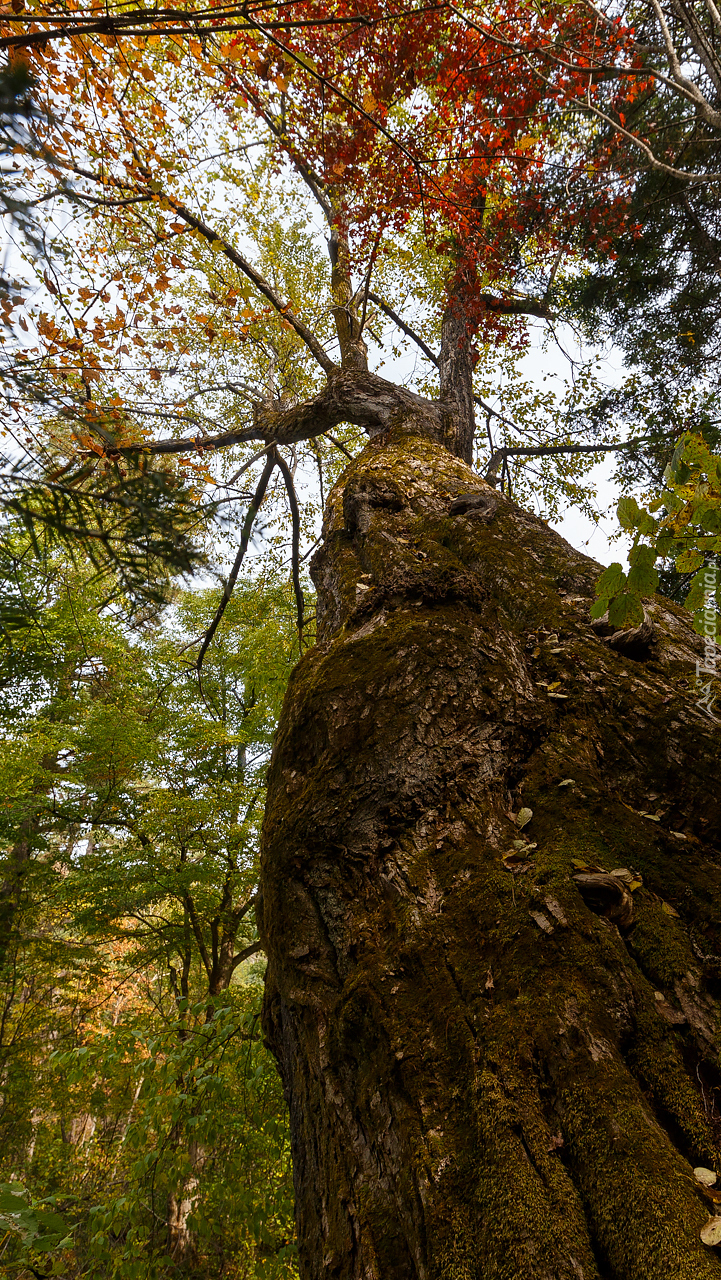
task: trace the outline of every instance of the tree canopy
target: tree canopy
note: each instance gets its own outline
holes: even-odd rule
[[[632,542],[628,571],[618,562],[601,576],[593,612],[600,630],[638,636],[657,587],[686,602],[700,629],[718,635],[721,504],[718,398],[719,19],[713,4],[465,3],[411,7],[303,1],[172,9],[16,0],[0,18],[2,202],[9,244],[1,279],[3,432],[2,513],[3,882],[0,893],[6,1155],[0,1214],[9,1266],[35,1266],[44,1241],[76,1274],[282,1276],[294,1270],[288,1140],[283,1100],[258,1028],[257,854],[269,746],[291,666],[315,641],[315,597],[307,571],[329,490],[369,437],[382,447],[402,415],[417,410],[444,446],[518,503],[549,520],[570,503],[595,512],[591,466],[609,452],[617,459],[619,527]],[[529,379],[524,362],[533,336],[563,347],[572,330],[587,344],[560,393]],[[608,343],[624,368],[605,383],[597,357]],[[371,509],[361,494],[350,500],[349,527],[361,529]]]

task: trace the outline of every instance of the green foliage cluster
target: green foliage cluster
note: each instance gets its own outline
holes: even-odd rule
[[[664,475],[665,488],[645,508],[632,496],[623,497],[618,504],[618,516],[621,527],[633,534],[633,545],[629,555],[630,570],[627,576],[617,561],[602,574],[597,587],[598,598],[591,614],[598,619],[608,612],[609,624],[618,627],[636,626],[643,621],[642,597],[652,594],[659,586],[658,561],[670,563],[677,574],[689,576],[684,604],[693,613],[695,630],[716,640],[721,633],[721,456],[713,453],[700,433],[686,432],[680,439]]]
[[[109,606],[91,565],[53,553],[38,561],[21,527],[9,532],[2,547],[6,574],[0,602],[6,624],[0,658],[0,1066],[0,1266],[5,1274],[152,1280],[174,1277],[283,1278],[296,1274],[288,1122],[276,1068],[262,1042],[259,1015],[264,965],[254,923],[258,839],[270,742],[289,671],[297,657],[294,599],[287,583],[269,573],[239,585],[207,657],[200,687],[188,643],[205,629],[216,605],[216,592],[176,593],[174,604],[133,627]]]

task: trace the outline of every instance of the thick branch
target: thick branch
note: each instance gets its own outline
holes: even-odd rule
[[[343,373],[334,369],[334,373],[325,387],[315,397],[292,408],[277,411],[264,405],[255,405],[255,426],[248,430],[190,439],[165,439],[150,443],[142,442],[112,448],[112,455],[130,455],[136,453],[159,454],[177,454],[217,449],[252,440],[263,440],[272,444],[291,444],[327,433],[345,421],[363,427],[371,435],[385,429],[393,412],[402,407],[412,407],[436,419],[438,411],[435,404],[368,371]]]
[[[233,957],[231,971],[232,972],[244,961],[256,954],[263,951],[263,944],[258,940],[244,948],[244,949]]]
[[[54,40],[94,34],[135,36],[150,35],[183,35],[196,37],[248,31],[247,9],[230,6],[226,8],[193,10],[161,9],[139,9],[100,18],[94,13],[87,15],[77,13],[69,17],[57,12],[27,14],[15,15],[11,13],[3,14],[3,22],[18,23],[45,21],[61,24],[46,30],[4,37],[0,41],[0,48],[23,47]],[[268,30],[288,30],[311,27],[354,25],[375,25],[367,18],[359,15],[269,22],[264,25]],[[227,21],[216,26],[219,14]],[[178,26],[159,26],[160,23],[178,23]],[[241,21],[230,22],[234,17]]]
[[[486,310],[501,315],[528,315],[546,319],[555,319],[556,315],[544,301],[530,298],[519,298],[505,299],[482,293],[479,298]]]
[[[210,977],[212,970],[212,966],[210,956],[207,949],[192,897],[188,892],[183,895],[184,902],[191,924],[203,965],[206,971],[208,977]]]

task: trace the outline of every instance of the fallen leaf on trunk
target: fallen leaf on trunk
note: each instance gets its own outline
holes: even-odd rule
[[[709,1219],[705,1225],[701,1230],[700,1235],[701,1241],[706,1245],[712,1247],[721,1244],[721,1217],[716,1216]]]
[[[551,934],[554,932],[554,927],[543,913],[530,910],[529,915],[544,932]]]

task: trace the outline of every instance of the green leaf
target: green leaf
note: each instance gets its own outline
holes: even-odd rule
[[[628,591],[640,595],[650,595],[657,589],[659,580],[658,572],[655,567],[656,553],[652,547],[641,543],[630,550],[629,557],[631,567],[627,581]]]
[[[683,572],[691,572],[697,570],[703,565],[704,559],[703,554],[695,548],[688,548],[677,557],[675,566],[678,571]]]
[[[641,515],[641,511],[635,498],[631,496],[625,496],[620,499],[617,506],[617,516],[622,527],[629,530],[635,528]]]
[[[17,1213],[27,1205],[27,1193],[24,1187],[18,1183],[10,1183],[8,1184],[0,1184],[0,1214],[11,1213]]]
[[[611,598],[624,588],[626,581],[626,576],[623,570],[622,565],[618,562],[614,562],[606,568],[599,579],[596,587],[597,595],[601,597]]]
[[[609,622],[612,626],[625,629],[639,625],[643,622],[643,608],[639,596],[628,592],[622,592],[613,599],[609,607]]]

